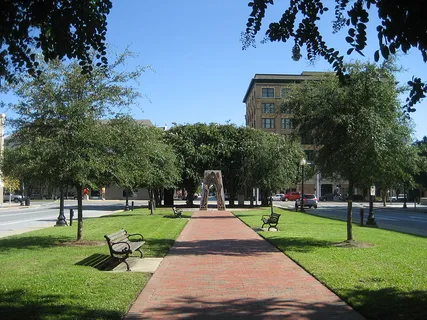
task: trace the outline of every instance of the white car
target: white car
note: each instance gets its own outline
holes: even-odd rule
[[[272,196],[272,200],[275,201],[281,201],[284,195],[283,193],[279,193],[281,194],[276,194]]]
[[[6,192],[4,195],[3,201],[8,202],[8,201],[12,201],[16,203],[21,202],[22,200],[22,195],[12,193],[11,195],[9,192]]]

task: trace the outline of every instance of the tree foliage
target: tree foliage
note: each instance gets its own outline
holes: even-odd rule
[[[40,65],[43,71],[40,76],[33,78],[26,77],[14,87],[16,93],[19,98],[19,103],[11,106],[19,117],[10,121],[14,129],[12,140],[16,144],[14,152],[19,153],[23,158],[24,169],[19,173],[26,174],[27,179],[35,174],[59,187],[75,186],[79,195],[85,186],[99,185],[101,181],[104,182],[104,174],[111,171],[107,166],[106,156],[108,152],[106,140],[105,125],[101,120],[105,117],[114,115],[115,111],[129,106],[139,94],[131,85],[132,80],[138,79],[144,69],[139,67],[131,72],[124,72],[115,70],[124,62],[129,53],[125,52],[107,69],[100,67],[95,69],[89,74],[82,74],[82,66],[76,61],[66,64],[56,60]],[[78,198],[78,239],[82,239],[82,213],[81,198]]]
[[[414,178],[417,185],[420,189],[422,189],[426,190],[427,188],[427,138],[425,135],[422,140],[416,141],[415,144],[416,149],[419,156],[418,161],[418,165],[419,171],[415,176]]]
[[[275,135],[258,130],[227,125],[207,124],[198,123],[194,125],[182,125],[173,127],[167,134],[167,139],[174,148],[179,160],[182,176],[182,186],[188,190],[190,204],[192,204],[192,195],[200,184],[205,170],[222,170],[224,187],[230,194],[231,200],[239,192],[249,188],[258,187],[262,189],[266,198],[273,190],[288,187],[294,182],[297,171],[297,164],[303,155],[299,144],[283,136]]]
[[[347,32],[345,39],[349,46],[347,53],[349,55],[354,51],[364,56],[368,38],[367,24],[371,15],[377,14],[380,21],[374,32],[378,40],[378,48],[374,53],[374,61],[379,61],[380,56],[387,60],[391,54],[401,51],[406,53],[412,48],[418,49],[422,56],[423,61],[427,63],[427,36],[424,25],[427,14],[427,4],[422,1],[408,1],[402,0],[396,1],[374,0],[335,0],[334,13],[335,19],[332,23],[332,31],[335,33],[345,28]],[[307,57],[310,61],[314,61],[318,56],[322,57],[332,65],[334,70],[343,78],[346,73],[343,55],[326,42],[319,26],[319,22],[330,18],[325,16],[329,8],[329,2],[318,0],[291,0],[288,7],[278,22],[270,23],[266,33],[266,40],[271,41],[279,41],[286,42],[293,39],[292,58],[297,61],[302,57],[301,48],[305,46]],[[274,0],[253,0],[247,5],[253,9],[248,19],[246,31],[242,37],[243,47],[246,48],[254,43],[256,35],[260,31],[268,6],[274,4]],[[414,104],[424,97],[427,90],[427,85],[416,77],[407,83],[412,88],[406,104],[407,112],[415,111]]]
[[[295,185],[296,179],[298,175],[298,165],[304,154],[298,141],[284,135],[277,135],[250,128],[244,128],[243,136],[240,143],[243,151],[242,169],[243,184],[247,187],[256,187],[262,190],[263,197],[262,201],[265,204],[269,195],[279,189],[285,189]]]
[[[364,64],[357,63],[345,66],[352,77],[350,82],[343,84],[334,76],[326,76],[322,80],[307,82],[300,85],[296,85],[287,102],[293,105],[295,109],[294,123],[298,135],[308,134],[314,137],[318,149],[314,161],[324,176],[330,176],[337,175],[349,182],[348,223],[348,240],[352,240],[351,225],[351,213],[353,186],[364,188],[371,186],[378,181],[387,184],[400,181],[405,177],[407,168],[413,161],[407,157],[414,154],[411,150],[411,127],[400,110],[395,79],[392,73],[386,68],[380,68],[372,64]]]
[[[15,80],[15,73],[26,71],[31,75],[41,74],[40,63],[37,59],[37,54],[42,53],[45,62],[66,57],[70,59],[74,58],[80,61],[81,70],[86,73],[93,70],[92,62],[97,61],[98,66],[107,66],[106,49],[106,34],[107,24],[106,19],[112,6],[112,0],[4,0],[0,4],[0,79]],[[95,51],[96,55],[91,54]]]
[[[124,115],[120,115],[115,118],[110,120],[105,126],[106,146],[107,152],[106,156],[107,166],[107,171],[103,175],[105,180],[104,185],[115,184],[130,190],[141,187],[149,188],[150,200],[153,201],[152,196],[154,192],[159,193],[165,188],[171,188],[175,186],[180,177],[178,170],[176,157],[173,148],[164,141],[164,131],[158,128],[145,126],[128,116]]]

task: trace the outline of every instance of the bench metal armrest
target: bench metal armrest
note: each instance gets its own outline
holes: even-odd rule
[[[120,251],[116,251],[114,248],[115,245],[120,244],[126,244],[127,246],[126,252],[124,248],[121,252],[124,253],[126,253],[131,251],[130,245],[129,243],[124,241],[119,241],[121,242],[113,242],[111,245],[112,250],[118,253],[120,253]]]
[[[141,238],[139,239],[134,239],[131,241],[139,241],[139,240],[143,241],[144,239],[142,235],[143,234],[136,233],[134,234],[128,234],[128,238],[130,238],[132,236],[138,236]]]
[[[263,214],[262,219],[267,218],[268,218],[272,215],[264,215]]]

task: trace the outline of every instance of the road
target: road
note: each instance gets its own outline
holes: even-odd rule
[[[30,207],[23,207],[18,204],[11,204],[5,203],[0,210],[0,238],[15,234],[19,234],[38,229],[54,226],[59,214],[59,200],[52,202],[32,202]],[[117,210],[122,210],[124,207],[124,200],[110,201],[99,201],[83,201],[83,213],[84,219],[97,217],[111,213]],[[77,218],[77,200],[66,200],[64,207],[64,214],[68,223],[69,219],[70,209],[74,209],[74,219]]]
[[[5,203],[0,210],[0,238],[15,234],[19,234],[38,229],[54,226],[56,222],[59,212],[59,201],[53,202],[32,202],[30,207],[23,207],[18,204],[11,204]],[[417,206],[417,211],[415,211],[412,204],[408,204],[408,209],[402,209],[402,203],[395,203],[385,208],[379,207],[382,205],[376,203],[376,207],[374,211],[376,222],[380,228],[418,235],[427,237],[427,206]],[[112,213],[115,211],[124,209],[124,200],[112,200],[108,201],[94,200],[83,201],[84,219],[93,218]],[[347,202],[320,202],[317,210],[305,208],[308,213],[319,216],[332,218],[346,221],[346,216]],[[353,219],[354,223],[360,223],[360,208],[364,207],[364,219],[365,223],[368,213],[367,203],[353,203]],[[70,209],[74,209],[75,213],[75,220],[77,217],[77,200],[66,200],[64,213],[68,223]],[[294,202],[274,201],[274,205],[294,210]],[[147,206],[147,201],[135,201],[135,206]],[[215,202],[210,200],[209,204],[213,209]],[[184,204],[184,201],[176,201],[176,204]]]
[[[402,203],[397,203],[389,204],[384,208],[381,203],[375,203],[374,212],[374,217],[379,228],[407,233],[427,237],[427,206],[419,206],[419,204],[415,210],[413,203],[409,204],[407,209],[402,209]],[[347,216],[347,202],[320,202],[317,210],[305,208],[306,212],[314,215],[342,220],[346,222]],[[360,210],[363,206],[364,212],[364,222],[365,224],[368,214],[368,203],[359,203],[355,202],[353,205],[353,222],[359,224],[360,224]],[[275,202],[273,205],[290,209],[294,209],[294,202],[285,203],[287,202]]]

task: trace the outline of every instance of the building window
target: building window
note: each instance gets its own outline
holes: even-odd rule
[[[289,88],[282,88],[281,93],[281,97],[285,97],[288,96],[291,91],[291,89]]]
[[[309,161],[313,161],[314,159],[314,150],[304,150],[304,151],[306,155],[306,160]]]
[[[282,118],[282,129],[291,129],[293,128],[292,119],[290,118]]]
[[[274,129],[274,120],[276,119],[272,118],[262,118],[262,128],[267,129]]]
[[[262,113],[273,113],[275,112],[274,108],[274,104],[272,103],[262,103]]]
[[[262,97],[265,98],[274,97],[274,88],[262,88]]]

